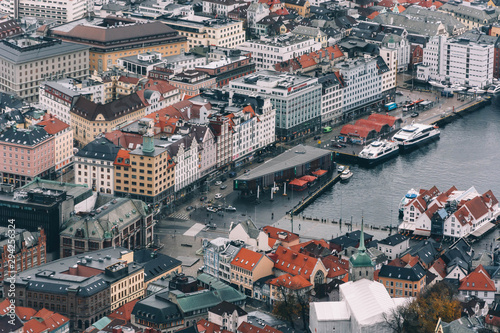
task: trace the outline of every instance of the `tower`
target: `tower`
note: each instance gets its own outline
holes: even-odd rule
[[[358,252],[352,256],[349,261],[349,281],[357,281],[363,279],[373,280],[374,276],[374,266],[372,261],[370,257],[366,252],[364,241],[364,223],[362,218],[360,238]]]

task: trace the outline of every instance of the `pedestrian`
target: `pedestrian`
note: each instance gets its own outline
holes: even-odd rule
[[[274,219],[274,213],[272,212],[271,218]]]

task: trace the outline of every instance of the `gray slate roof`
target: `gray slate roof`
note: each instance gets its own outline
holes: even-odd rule
[[[104,137],[93,140],[85,146],[85,147],[78,151],[78,152],[75,156],[95,159],[102,160],[111,161],[115,161],[117,154],[120,149],[120,147],[112,143],[111,141]]]
[[[54,136],[47,133],[43,128],[36,127],[32,129],[21,129],[11,128],[7,130],[0,135],[0,141],[7,143],[29,146],[33,147],[43,142],[48,140]]]

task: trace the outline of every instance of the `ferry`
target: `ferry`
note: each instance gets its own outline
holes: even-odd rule
[[[364,164],[369,166],[374,165],[395,156],[399,153],[399,147],[397,143],[393,141],[385,140],[381,140],[379,141],[375,141],[368,145],[359,153],[358,158],[360,162]]]
[[[487,91],[488,94],[496,94],[500,92],[500,85],[492,85],[492,87],[491,85]]]
[[[399,216],[401,217],[403,216],[404,208],[409,202],[418,196],[419,193],[420,192],[412,188],[407,193],[401,200],[398,207],[399,211]]]
[[[341,173],[340,177],[342,182],[343,181],[348,181],[353,175],[353,173],[349,170],[351,169],[347,168]]]
[[[416,123],[404,127],[393,136],[393,139],[399,146],[400,151],[403,152],[409,151],[416,148],[421,145],[429,141],[438,139],[440,135],[440,131],[437,126]]]
[[[477,87],[473,87],[471,88],[466,92],[478,95],[479,94],[483,94],[487,91],[481,89]]]

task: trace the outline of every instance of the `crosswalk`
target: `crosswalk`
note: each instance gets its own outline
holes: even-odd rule
[[[201,230],[205,228],[205,226],[204,225],[200,223],[197,223],[195,224],[182,235],[187,236],[196,236]]]
[[[174,219],[183,220],[188,221],[189,220],[189,216],[187,214],[179,213],[175,213],[171,214],[167,217]]]

